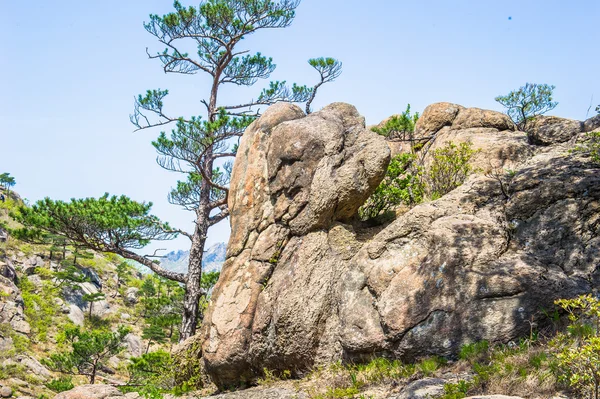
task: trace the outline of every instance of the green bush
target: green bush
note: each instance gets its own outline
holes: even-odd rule
[[[575,147],[575,152],[580,152],[589,155],[595,163],[600,163],[600,131],[596,132],[592,132],[586,133],[584,143]]]
[[[25,276],[19,281],[19,285],[24,303],[24,311],[26,318],[32,329],[34,340],[41,342],[46,342],[50,328],[56,325],[56,317],[60,314],[60,310],[55,300],[58,296],[58,291],[54,283],[49,280],[42,281],[42,287],[38,290]]]
[[[437,199],[453,190],[464,183],[469,174],[473,171],[470,161],[477,151],[472,149],[472,143],[468,142],[464,142],[457,145],[451,142],[445,146],[433,151],[432,156],[433,160],[423,175],[424,186],[426,194],[433,200]]]
[[[600,398],[600,300],[590,294],[571,299],[562,299],[554,302],[569,314],[570,325],[567,333],[558,334],[552,343],[557,350],[556,358],[558,362],[558,366],[561,370],[560,379],[568,384],[573,388],[596,399]]]
[[[471,159],[479,151],[473,150],[471,142],[456,144],[449,142],[443,147],[433,150],[431,157],[432,161],[426,168],[415,153],[403,153],[392,158],[387,170],[386,175],[375,191],[359,210],[359,217],[363,220],[375,219],[391,211],[399,205],[404,204],[411,207],[421,202],[426,198],[433,200],[437,199],[464,183],[468,175],[474,170],[470,164]]]
[[[488,341],[483,340],[475,343],[465,345],[461,347],[459,354],[459,358],[470,362],[481,361],[481,358],[487,355],[489,349],[489,345]]]
[[[410,206],[421,202],[423,198],[423,189],[420,177],[420,170],[416,165],[416,156],[411,153],[406,153],[395,156],[392,160],[389,165],[384,179],[365,203],[359,210],[359,215],[362,220],[372,219],[386,212],[403,203]]]
[[[71,377],[60,377],[62,378],[54,379],[46,384],[46,387],[55,392],[58,393],[70,390],[74,388],[74,385]]]
[[[526,131],[528,125],[536,116],[541,115],[555,108],[559,103],[554,102],[552,97],[555,87],[547,84],[536,84],[526,83],[526,85],[514,91],[511,91],[508,95],[495,97],[495,100],[508,109],[507,113],[520,130]]]
[[[400,140],[411,141],[411,145],[414,143],[413,138],[414,140],[413,134],[416,123],[419,117],[419,112],[411,116],[410,105],[409,103],[406,109],[401,115],[394,115],[381,127],[373,127],[371,130],[387,138],[394,140]]]

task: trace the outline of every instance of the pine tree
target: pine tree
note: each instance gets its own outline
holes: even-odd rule
[[[163,16],[151,15],[144,28],[165,47],[164,51],[153,54],[148,53],[149,58],[159,60],[165,73],[194,75],[201,72],[210,78],[210,90],[201,102],[205,108],[205,120],[200,115],[187,118],[169,115],[164,108],[164,100],[169,90],[151,90],[137,97],[131,119],[137,130],[173,124],[174,128],[169,134],[162,132],[153,144],[159,154],[158,164],[165,169],[182,173],[186,176],[169,194],[170,202],[195,212],[195,229],[192,234],[181,232],[191,240],[188,272],[184,277],[186,290],[182,323],[182,340],[195,333],[199,312],[199,302],[202,295],[201,282],[203,253],[209,228],[228,217],[229,213],[227,206],[228,186],[231,162],[226,161],[236,155],[238,141],[245,129],[260,113],[260,108],[280,101],[305,102],[307,113],[318,90],[324,83],[331,82],[341,74],[341,62],[331,58],[320,58],[309,60],[310,65],[320,74],[320,81],[312,88],[294,84],[290,87],[283,81],[273,81],[253,100],[236,104],[222,104],[219,100],[219,91],[224,85],[251,86],[261,79],[267,79],[275,68],[273,60],[260,53],[250,54],[249,50],[239,49],[241,40],[260,30],[288,27],[294,19],[299,0],[205,0],[197,7],[185,7],[178,1],[174,2],[175,11]],[[193,57],[183,49],[189,41],[196,47],[197,52]]]
[[[87,376],[91,385],[95,383],[96,375],[108,359],[120,353],[125,347],[124,341],[126,336],[130,331],[129,329],[120,325],[116,332],[109,332],[97,330],[85,331],[78,327],[68,328],[65,332],[65,341],[70,347],[65,351],[53,354],[48,358],[42,361],[49,369],[66,374]]]

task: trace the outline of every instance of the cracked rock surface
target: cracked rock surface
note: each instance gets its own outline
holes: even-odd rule
[[[539,147],[527,143],[527,137],[500,113],[444,103],[432,105],[423,113],[416,130],[422,136],[431,137],[431,149],[449,142],[471,141],[479,152],[475,161],[478,170],[465,184],[436,201],[420,204],[380,229],[369,229],[352,222],[359,208],[383,178],[391,154],[384,138],[365,129],[364,120],[351,105],[336,103],[307,116],[296,106],[281,103],[269,108],[243,135],[233,171],[229,201],[232,230],[226,262],[214,292],[201,330],[206,373],[221,387],[260,377],[264,368],[300,375],[317,365],[339,360],[356,361],[374,356],[386,356],[408,360],[427,355],[454,355],[463,344],[484,339],[494,342],[507,342],[529,333],[531,319],[542,324],[541,311],[550,307],[555,299],[590,292],[599,281],[596,270],[600,263],[600,169],[588,159],[569,153],[570,143]],[[509,168],[515,171],[499,180],[484,171],[486,162],[493,168]]]

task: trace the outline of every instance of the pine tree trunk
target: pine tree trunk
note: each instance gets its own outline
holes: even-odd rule
[[[185,293],[183,305],[183,312],[180,341],[185,340],[195,334],[197,326],[199,307],[199,303],[202,293],[201,285],[202,265],[203,256],[207,233],[209,227],[208,220],[210,210],[207,205],[199,208],[197,212],[196,228],[193,237],[192,244],[190,252],[187,279],[185,289]]]

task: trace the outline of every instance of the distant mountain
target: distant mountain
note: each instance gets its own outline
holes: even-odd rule
[[[226,243],[217,243],[207,249],[204,254],[203,261],[203,271],[220,271],[225,260],[226,248]],[[182,273],[187,273],[189,258],[189,251],[178,250],[168,253],[161,261],[161,266],[172,271]]]

